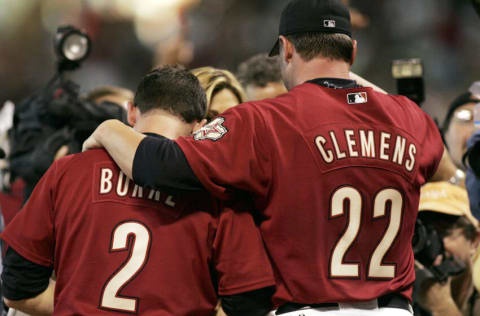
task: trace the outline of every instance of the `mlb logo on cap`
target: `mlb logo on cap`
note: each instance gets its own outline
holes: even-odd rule
[[[336,24],[335,20],[324,20],[323,23],[324,27],[333,28],[337,27],[336,26]]]
[[[365,92],[360,92],[356,93],[351,93],[347,94],[347,100],[348,104],[357,104],[366,103],[367,101],[367,93]]]

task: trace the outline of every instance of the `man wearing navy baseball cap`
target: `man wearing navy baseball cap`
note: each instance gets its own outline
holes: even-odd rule
[[[289,3],[282,13],[279,28],[279,35],[285,36],[302,33],[312,32],[331,33],[338,33],[345,34],[352,38],[351,28],[350,15],[348,9],[343,4],[338,1],[331,0],[318,1],[312,0],[308,1],[302,0],[297,0]],[[279,40],[277,40],[274,46],[271,50],[269,56],[274,56],[279,54]]]
[[[352,39],[349,11],[340,0],[293,0],[284,10],[281,16],[278,39],[270,54],[279,56],[282,78],[289,92],[275,98],[249,102],[232,108],[189,137],[181,137],[173,141],[141,135],[116,121],[105,122],[85,143],[84,148],[105,147],[125,173],[140,185],[160,189],[207,190],[221,199],[235,199],[237,190],[250,193],[259,216],[264,220],[259,227],[276,273],[276,291],[273,297],[277,315],[344,315],[411,316],[412,285],[415,279],[413,250],[411,246],[421,186],[428,179],[439,178],[437,168],[444,163],[444,146],[435,122],[407,97],[388,95],[360,85],[351,78],[350,69],[356,54],[356,41]]]

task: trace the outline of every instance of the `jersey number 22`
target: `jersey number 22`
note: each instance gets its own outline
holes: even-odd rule
[[[345,200],[349,200],[349,213],[347,227],[345,231],[337,243],[332,253],[330,264],[330,276],[336,278],[351,278],[359,277],[359,263],[344,263],[344,256],[356,238],[360,230],[362,214],[362,197],[359,191],[353,187],[349,186],[345,186],[336,190],[332,196],[330,214],[331,218],[345,215]],[[387,228],[381,240],[371,255],[367,270],[367,276],[370,278],[395,278],[395,265],[382,264],[383,257],[390,248],[398,233],[401,225],[403,199],[401,193],[397,190],[392,188],[388,188],[380,191],[375,195],[374,200],[373,218],[376,219],[386,216],[387,201],[391,201],[391,209]]]

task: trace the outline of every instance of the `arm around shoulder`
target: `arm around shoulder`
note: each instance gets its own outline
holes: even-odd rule
[[[100,124],[91,136],[83,143],[83,151],[96,148],[105,148],[124,173],[132,180],[132,167],[136,151],[140,143],[146,136],[136,131],[130,127],[117,120],[107,120]]]
[[[387,92],[378,86],[360,76],[352,72],[350,72],[350,77],[351,79],[356,81],[359,85],[366,87],[369,87],[380,93],[388,94],[388,92]]]

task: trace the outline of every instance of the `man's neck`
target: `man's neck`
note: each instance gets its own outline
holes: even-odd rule
[[[324,58],[316,58],[307,62],[299,61],[296,65],[294,76],[294,86],[304,83],[304,82],[318,78],[331,78],[350,79],[350,66],[347,62],[335,60]]]
[[[163,111],[155,111],[154,111],[143,114],[137,121],[134,128],[137,131],[143,133],[153,133],[158,134],[170,139],[174,139],[183,136],[187,136],[191,134],[192,130],[191,125],[186,123],[181,119],[177,116],[167,112]]]

